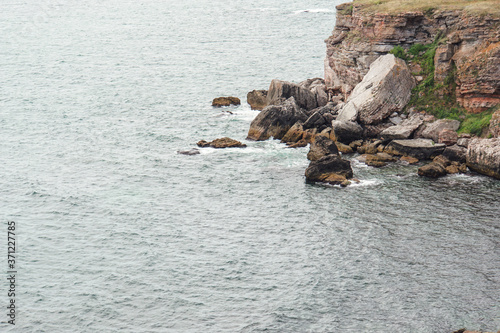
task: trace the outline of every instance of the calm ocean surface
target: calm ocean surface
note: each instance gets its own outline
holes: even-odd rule
[[[87,0],[5,0],[0,3],[0,214],[4,234],[1,248],[6,253],[7,220],[17,222],[16,327],[7,323],[8,281],[0,282],[0,332],[448,332],[464,327],[494,331],[500,329],[500,182],[477,175],[449,176],[432,182],[416,176],[416,166],[395,165],[375,170],[353,160],[354,171],[361,184],[344,189],[304,183],[307,148],[287,149],[276,141],[248,142],[248,149],[221,150],[205,149],[200,156],[177,155],[176,151],[195,147],[197,141],[227,136],[244,141],[251,121],[257,114],[244,101],[248,90],[266,89],[273,78],[297,81],[323,75],[324,41],[334,27],[336,1],[292,0],[267,1],[173,0]],[[243,106],[223,110],[210,107],[212,98],[232,94],[241,98]],[[6,255],[1,264],[7,272]]]

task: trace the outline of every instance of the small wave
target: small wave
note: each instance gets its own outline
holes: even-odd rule
[[[382,181],[378,179],[371,179],[367,180],[360,180],[360,182],[359,183],[355,182],[351,182],[351,185],[348,187],[360,187],[373,186],[378,185],[382,183]]]
[[[333,12],[333,10],[329,9],[324,9],[319,8],[321,9],[312,9],[298,10],[293,12],[293,14],[297,15],[303,13],[326,13]]]

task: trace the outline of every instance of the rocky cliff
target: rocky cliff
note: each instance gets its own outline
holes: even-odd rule
[[[435,49],[433,75],[436,83],[441,83],[452,78],[457,101],[471,113],[480,112],[500,103],[500,18],[495,15],[484,15],[472,14],[464,10],[441,10],[411,11],[387,13],[374,12],[366,8],[366,4],[358,0],[337,6],[337,22],[331,36],[327,40],[327,55],[325,61],[325,81],[331,96],[341,94],[346,99],[355,87],[368,72],[370,64],[380,56],[388,53],[396,47],[408,50],[413,46],[430,44],[439,39]],[[418,81],[421,68],[417,65],[410,68]]]

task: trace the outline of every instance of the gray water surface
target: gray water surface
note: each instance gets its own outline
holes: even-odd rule
[[[351,157],[358,184],[345,189],[304,183],[307,148],[287,149],[277,141],[249,142],[246,149],[221,150],[205,149],[197,156],[178,155],[176,151],[195,147],[197,140],[227,136],[244,141],[251,120],[258,114],[244,102],[247,91],[267,88],[273,78],[295,81],[323,76],[324,42],[335,25],[335,5],[342,1],[209,1],[111,0],[78,2],[71,0],[33,2],[13,0],[0,3],[0,174],[1,220],[16,220],[18,231],[17,326],[6,324],[6,310],[0,329],[5,332],[449,332],[464,327],[494,331],[500,329],[500,182],[475,174],[451,176],[431,181],[417,177],[416,166],[394,165],[380,169],[368,168]],[[242,98],[243,106],[213,110],[211,99],[228,94]],[[0,306],[7,306],[7,282],[1,284]]]

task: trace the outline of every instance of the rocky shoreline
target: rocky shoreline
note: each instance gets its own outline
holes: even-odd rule
[[[310,145],[308,157],[314,156],[305,174],[308,181],[347,185],[353,176],[348,160],[342,159],[342,154],[360,153],[359,159],[368,165],[378,167],[400,160],[410,164],[426,160],[430,162],[417,170],[420,176],[436,178],[447,174],[464,173],[469,169],[479,173],[500,179],[500,58],[499,30],[491,27],[499,24],[499,19],[486,16],[474,17],[460,11],[437,12],[431,15],[417,12],[412,13],[367,15],[359,11],[355,2],[337,6],[337,23],[331,37],[327,39],[327,56],[325,60],[325,79],[317,78],[294,83],[273,79],[268,90],[255,90],[248,93],[247,100],[253,109],[262,110],[251,123],[247,140],[278,139],[292,148]],[[489,128],[480,138],[466,133],[458,133],[462,121],[454,119],[438,119],[431,114],[409,104],[423,79],[410,62],[395,56],[394,49],[402,45],[407,48],[435,41],[433,57],[433,73],[425,73],[433,82],[447,79],[456,89],[455,100],[470,113],[493,109]],[[468,72],[478,61],[483,65],[473,80]],[[437,85],[436,89],[445,90],[444,85]],[[463,25],[466,18],[468,25]]]

